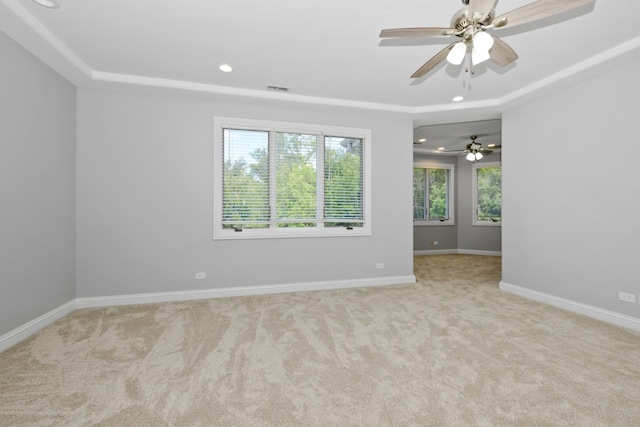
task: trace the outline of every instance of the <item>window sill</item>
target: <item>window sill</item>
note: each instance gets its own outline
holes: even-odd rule
[[[232,230],[224,230],[216,231],[213,236],[214,240],[235,240],[258,239],[271,239],[294,238],[311,238],[334,237],[354,237],[371,236],[371,231],[366,228],[355,228],[351,230],[347,230],[343,228],[335,229],[327,229],[321,230],[308,228],[308,229],[289,230],[281,229],[277,231],[270,231],[251,229],[253,230],[244,230],[241,232],[236,232]]]
[[[420,227],[445,226],[454,226],[455,222],[452,220],[446,220],[442,221],[438,220],[435,220],[431,221],[414,221],[413,224],[415,226]]]
[[[496,222],[482,221],[480,222],[473,222],[472,226],[491,227],[501,227],[501,221]]]

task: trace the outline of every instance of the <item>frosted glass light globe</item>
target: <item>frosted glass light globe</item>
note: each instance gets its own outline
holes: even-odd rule
[[[461,64],[466,54],[467,47],[464,42],[457,42],[452,48],[447,56],[447,61],[453,65],[457,65]]]
[[[493,37],[488,33],[484,31],[478,31],[473,37],[473,44],[474,48],[479,49],[483,51],[489,51],[492,47],[494,43]]]
[[[472,50],[472,61],[473,65],[476,65],[490,59],[490,55],[488,50],[481,50],[475,47]]]

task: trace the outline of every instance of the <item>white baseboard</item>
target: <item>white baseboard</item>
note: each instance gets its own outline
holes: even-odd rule
[[[358,279],[338,281],[309,282],[286,284],[210,289],[123,295],[82,298],[76,300],[77,308],[104,307],[111,306],[141,304],[178,301],[243,296],[261,295],[292,292],[297,292],[351,288],[416,283],[415,275],[376,278]]]
[[[455,254],[476,255],[489,256],[501,256],[501,251],[487,251],[481,250],[459,249],[445,249],[443,250],[418,250],[413,252],[414,255],[432,255]]]
[[[116,306],[165,302],[242,296],[261,295],[281,293],[339,289],[406,284],[415,283],[417,278],[413,275],[407,275],[337,281],[307,282],[303,283],[283,284],[229,288],[210,289],[124,295],[78,298],[59,307],[5,334],[0,337],[0,352],[1,352],[27,338],[46,326],[80,308],[86,308]]]
[[[413,252],[413,255],[417,256],[422,255],[441,255],[456,254],[458,253],[457,249],[446,249],[442,250],[417,250]]]
[[[640,332],[640,319],[574,301],[522,287],[514,285],[501,281],[499,284],[499,289],[540,302],[547,304],[576,313],[622,327]]]
[[[43,328],[51,324],[57,320],[73,312],[76,308],[76,299],[60,306],[1,336],[0,337],[0,352],[24,340],[37,332]]]

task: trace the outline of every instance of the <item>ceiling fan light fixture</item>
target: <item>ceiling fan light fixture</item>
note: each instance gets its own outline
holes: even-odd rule
[[[484,31],[478,31],[473,37],[473,44],[474,48],[482,50],[487,52],[493,47],[494,41],[493,37],[488,33]]]
[[[474,153],[469,152],[466,156],[466,160],[470,161],[474,161],[476,159]]]
[[[506,27],[511,28],[561,15],[567,12],[595,2],[595,0],[536,0],[505,13],[495,19],[497,0],[461,0],[465,7],[454,14],[449,28],[437,27],[417,27],[384,29],[380,33],[380,38],[408,38],[453,36],[457,37],[466,44],[472,44],[473,65],[483,62],[490,58],[497,66],[505,67],[517,60],[518,56],[510,46],[497,37],[492,37],[486,30]],[[421,78],[431,71],[446,58],[451,64],[458,64],[465,59],[461,57],[462,44],[458,41],[438,52],[413,73],[410,78]],[[464,71],[470,70],[474,74],[472,66],[468,63]],[[493,57],[489,57],[490,49],[494,53]]]
[[[447,61],[454,65],[460,65],[466,55],[467,47],[465,42],[458,42],[453,46],[447,56]]]
[[[490,54],[488,50],[482,50],[478,48],[474,47],[472,50],[472,63],[473,65],[477,65],[490,59]]]
[[[476,160],[480,160],[484,157],[480,152],[476,152],[478,153],[475,153],[475,156]]]

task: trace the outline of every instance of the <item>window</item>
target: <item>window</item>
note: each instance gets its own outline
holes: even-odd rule
[[[413,216],[415,225],[454,225],[454,166],[448,165],[414,164],[413,175]]]
[[[369,217],[370,195],[370,130],[342,128],[217,117],[214,121],[215,132],[215,186],[214,239],[273,237],[328,236],[370,235],[371,222]]]
[[[482,225],[497,226],[501,225],[501,167],[500,163],[491,163],[477,164],[473,164],[473,196],[474,210],[473,225]]]

